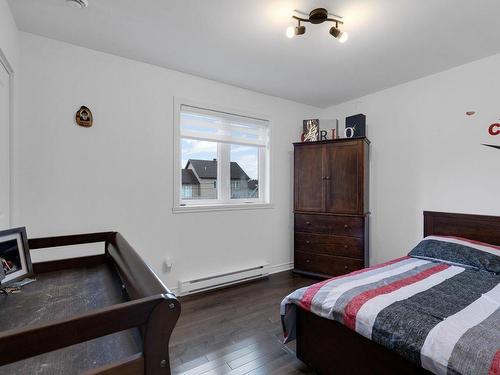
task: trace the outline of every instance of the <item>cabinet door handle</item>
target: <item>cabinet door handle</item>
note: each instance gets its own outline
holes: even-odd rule
[[[344,248],[347,249],[348,249],[348,245],[344,245]]]
[[[308,240],[304,241],[307,243],[305,244],[310,244],[310,241]]]
[[[326,180],[326,177],[324,176],[321,177],[322,180]]]
[[[310,259],[306,259],[306,263],[310,263],[312,261]]]
[[[344,228],[346,231],[350,229],[349,225],[345,224],[344,227]]]
[[[330,176],[326,176],[325,178],[326,180],[330,180],[331,179]]]
[[[347,265],[343,267],[345,268],[343,269],[348,270],[348,266]]]
[[[310,221],[306,221],[305,224],[307,225],[311,225],[311,222]]]

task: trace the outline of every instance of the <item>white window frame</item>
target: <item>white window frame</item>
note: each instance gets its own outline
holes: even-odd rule
[[[270,116],[263,115],[241,110],[237,110],[175,97],[174,102],[174,110],[173,165],[173,213],[227,210],[253,209],[262,208],[274,208],[271,201],[272,193],[270,179],[271,174],[272,148],[272,120]],[[269,128],[269,141],[267,147],[259,148],[259,198],[237,199],[231,199],[230,160],[230,151],[231,145],[227,143],[218,143],[217,161],[218,175],[217,193],[218,199],[211,199],[181,200],[181,194],[182,190],[181,171],[181,148],[180,124],[181,114],[181,109],[183,105],[240,116],[248,117],[267,121]]]

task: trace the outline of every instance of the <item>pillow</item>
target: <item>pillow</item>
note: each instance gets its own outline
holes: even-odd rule
[[[500,246],[498,246],[458,237],[446,236],[428,236],[421,241],[408,255],[415,258],[440,261],[453,264],[500,274]]]

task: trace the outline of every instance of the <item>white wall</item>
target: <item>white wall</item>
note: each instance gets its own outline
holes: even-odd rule
[[[490,124],[500,121],[500,54],[482,60],[325,109],[321,117],[343,119],[351,114],[362,113],[367,115],[368,136],[372,142],[371,149],[370,207],[371,211],[371,265],[404,255],[422,236],[422,210],[429,210],[500,215],[500,150],[484,147],[480,143],[492,143],[500,145],[500,136],[488,136],[487,129]],[[476,115],[467,117],[465,111],[476,111]]]
[[[19,62],[19,34],[17,27],[10,10],[7,0],[0,0],[0,49],[7,59],[13,70],[15,71]]]
[[[15,145],[15,224],[26,225],[31,237],[108,230],[120,230],[170,287],[175,287],[179,279],[211,274],[266,261],[278,269],[289,266],[292,259],[292,142],[298,139],[302,119],[317,115],[318,109],[296,103],[79,47],[21,32],[21,77],[19,85],[22,108],[19,112]],[[272,159],[273,167],[272,184],[275,209],[173,214],[173,158],[172,149],[174,96],[202,102],[271,116],[273,129]],[[93,110],[94,126],[88,129],[75,126],[73,119],[75,112],[83,104]],[[171,272],[166,272],[161,265],[165,255],[172,256],[173,266]],[[62,250],[57,256],[67,256],[73,253]],[[46,259],[46,254],[35,255],[35,260]]]
[[[11,129],[14,119],[13,115],[16,99],[14,95],[15,91],[14,86],[15,85],[14,74],[17,70],[19,61],[19,37],[17,27],[11,13],[10,9],[6,0],[0,0],[0,69],[2,69],[2,84],[0,96],[1,101],[0,105],[2,113],[0,113],[0,221],[0,229],[4,229],[10,226],[11,205],[11,138],[13,135],[13,129]],[[2,63],[4,64],[9,76],[6,75]]]
[[[180,73],[28,34],[21,32],[21,72],[18,89],[22,105],[17,114],[15,143],[14,204],[14,225],[27,225],[30,236],[109,230],[121,231],[172,288],[179,279],[211,274],[266,261],[282,270],[292,259],[292,142],[297,140],[303,118],[341,118],[360,112],[367,115],[368,135],[371,140],[371,264],[404,255],[422,235],[422,210],[433,210],[500,215],[500,151],[479,145],[484,142],[500,144],[500,137],[487,136],[487,126],[499,120],[500,55],[495,56],[322,110]],[[275,208],[262,210],[172,214],[172,174],[173,96],[269,115],[273,118],[273,188]],[[91,129],[78,128],[72,118],[81,104],[93,109],[95,124]],[[162,260],[168,254],[175,263],[170,273],[163,269]],[[61,250],[55,256],[69,256],[75,253]],[[469,109],[478,112],[470,118],[464,114]],[[46,259],[47,255],[41,252],[34,260]]]

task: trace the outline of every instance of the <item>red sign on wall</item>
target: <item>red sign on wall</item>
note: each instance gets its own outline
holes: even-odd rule
[[[496,136],[500,135],[500,123],[494,123],[490,125],[488,129],[488,132],[490,136]],[[500,149],[500,145],[486,144],[482,144],[485,146],[493,148]]]
[[[491,136],[500,135],[500,123],[495,123],[490,125],[488,131]]]

